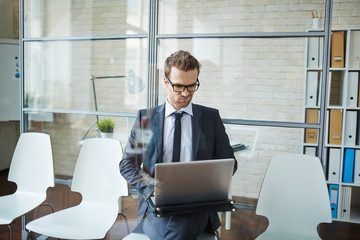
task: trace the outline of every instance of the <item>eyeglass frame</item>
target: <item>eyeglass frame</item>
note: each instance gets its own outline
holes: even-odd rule
[[[167,81],[168,81],[172,88],[174,92],[184,92],[186,88],[188,91],[189,92],[194,92],[198,90],[200,85],[199,79],[197,77],[196,82],[195,84],[187,85],[181,85],[173,84],[169,78],[167,77],[165,77]],[[175,91],[174,86],[181,87],[183,87],[182,91]],[[189,90],[189,87],[194,86],[196,85],[197,86],[196,90],[192,91]]]

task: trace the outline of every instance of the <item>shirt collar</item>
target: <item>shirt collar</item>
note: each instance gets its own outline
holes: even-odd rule
[[[166,100],[165,107],[165,117],[167,117],[173,113],[176,112],[185,112],[190,115],[193,116],[192,105],[191,101],[186,107],[179,110],[177,110],[167,101],[169,100]]]

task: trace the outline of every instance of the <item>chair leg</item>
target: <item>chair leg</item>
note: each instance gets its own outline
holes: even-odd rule
[[[215,236],[217,240],[220,240],[220,236],[218,230],[215,231]]]
[[[30,230],[27,235],[27,236],[26,240],[30,240],[31,238],[31,236],[32,232]]]
[[[117,214],[120,215],[124,217],[127,229],[129,235],[130,233],[130,228],[129,227],[127,218],[125,214],[121,212]]]
[[[13,238],[12,234],[13,236],[12,227],[12,223],[11,223],[8,225],[9,229],[9,240],[12,240]]]

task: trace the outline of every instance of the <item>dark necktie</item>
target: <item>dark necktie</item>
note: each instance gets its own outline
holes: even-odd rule
[[[179,162],[180,160],[180,155],[181,137],[181,119],[184,113],[185,112],[177,113],[176,112],[174,113],[175,119],[175,129],[174,133],[173,152],[173,156],[172,161],[175,162]]]

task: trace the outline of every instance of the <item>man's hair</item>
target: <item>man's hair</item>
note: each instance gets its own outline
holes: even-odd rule
[[[165,61],[164,70],[165,77],[169,77],[171,70],[171,68],[174,67],[178,68],[179,70],[186,71],[197,69],[198,73],[199,76],[200,72],[200,64],[195,57],[192,56],[189,52],[181,50],[171,54]]]

